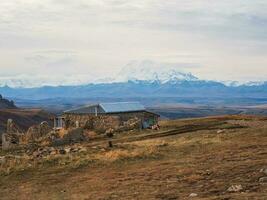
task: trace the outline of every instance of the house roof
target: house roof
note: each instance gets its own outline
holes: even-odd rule
[[[89,105],[82,107],[65,111],[64,113],[73,113],[80,114],[95,113],[95,108],[97,108],[97,112],[100,113],[115,113],[128,112],[145,111],[145,107],[141,104],[138,102],[117,102],[115,103],[104,103]]]
[[[145,109],[145,107],[141,104],[138,102],[119,102],[115,103],[100,103],[99,106],[102,107],[106,114],[107,113],[111,113],[126,112],[140,111],[144,111]]]
[[[93,105],[89,105],[85,106],[72,109],[64,111],[64,113],[68,113],[79,114],[86,114],[95,113],[95,112],[94,108],[100,106],[97,104],[91,104]]]

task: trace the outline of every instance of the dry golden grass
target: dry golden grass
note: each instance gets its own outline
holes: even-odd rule
[[[143,140],[138,139],[139,135],[154,133],[149,131],[134,135],[118,135],[117,139],[123,138],[123,140],[114,140],[114,148],[106,148],[108,142],[104,139],[97,148],[93,148],[91,143],[81,144],[89,148],[86,152],[62,155],[49,156],[36,160],[27,159],[20,161],[11,161],[6,165],[0,167],[0,171],[9,169],[9,173],[0,177],[0,196],[4,199],[57,199],[187,199],[191,193],[198,193],[197,199],[213,200],[218,199],[267,199],[267,188],[257,180],[262,176],[260,170],[266,166],[267,144],[267,128],[264,126],[266,119],[246,117],[242,120],[241,116],[225,116],[218,118],[212,118],[194,119],[162,122],[163,129],[175,129],[185,125],[200,124],[216,124],[217,128],[181,133],[177,132],[177,135],[151,138]],[[240,184],[244,187],[244,192],[234,193],[227,193],[228,186]],[[231,123],[243,123],[244,121],[252,124],[243,128],[231,128]],[[18,179],[17,174],[23,174]],[[27,171],[21,171],[25,167]],[[26,166],[30,163],[31,167]]]

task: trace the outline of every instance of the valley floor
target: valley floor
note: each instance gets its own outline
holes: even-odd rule
[[[48,157],[35,161],[30,160],[22,167],[0,168],[0,199],[94,199],[160,199],[164,200],[179,199],[219,199],[223,200],[232,199],[263,199],[267,199],[267,184],[259,179],[267,176],[264,172],[264,168],[267,172],[267,118],[248,116],[225,116],[223,117],[215,117],[161,122],[162,129],[158,132],[146,131],[137,133],[131,132],[115,136],[113,140],[114,145],[112,149],[106,148],[106,139],[89,143],[79,144],[88,151],[71,154],[61,155],[56,158]],[[0,152],[0,155],[6,155],[8,152]]]

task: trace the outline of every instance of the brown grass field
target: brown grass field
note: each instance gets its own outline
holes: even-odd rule
[[[160,199],[165,200],[184,199],[223,200],[238,199],[243,200],[258,199],[267,200],[267,183],[260,183],[258,179],[266,175],[259,171],[267,168],[267,118],[252,116],[224,116],[222,117],[214,117],[182,120],[166,121],[161,121],[161,130],[156,132],[149,130],[138,132],[131,132],[118,134],[113,139],[114,148],[107,148],[107,138],[99,139],[86,143],[74,145],[86,149],[86,151],[61,155],[51,155],[36,159],[27,156],[23,150],[8,152],[0,152],[0,155],[10,155],[8,161],[0,166],[0,199],[18,199],[22,200],[35,199],[93,199],[100,199],[104,200],[113,199]],[[241,185],[242,189],[237,192],[230,192],[226,190],[233,185]],[[195,197],[189,197],[191,193],[196,193]]]

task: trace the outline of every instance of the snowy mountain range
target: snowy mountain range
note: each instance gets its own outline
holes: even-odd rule
[[[164,65],[148,61],[133,61],[127,65],[114,77],[99,79],[94,79],[88,75],[72,76],[66,76],[58,80],[51,77],[32,77],[22,76],[12,79],[0,79],[2,86],[0,86],[0,94],[11,99],[39,100],[56,99],[93,99],[112,99],[117,98],[117,100],[130,99],[138,97],[142,99],[149,98],[154,98],[159,99],[164,102],[168,99],[177,98],[185,98],[187,103],[189,98],[191,98],[190,102],[195,100],[203,104],[202,100],[212,99],[217,98],[219,103],[221,100],[240,103],[240,98],[246,98],[245,102],[254,98],[253,102],[267,102],[267,82],[252,82],[245,84],[241,84],[237,82],[225,82],[202,80],[193,75],[182,70],[182,67],[165,64]],[[45,80],[50,80],[50,85],[46,84]]]
[[[174,81],[195,81],[199,79],[190,73],[188,73],[182,72],[175,68],[175,66],[168,64],[163,64],[157,63],[147,60],[145,61],[133,61],[126,65],[118,74],[114,81],[115,82],[122,82],[133,81],[137,80],[142,81],[157,82],[164,83]]]
[[[184,71],[185,68],[189,67],[193,64],[184,63],[186,64],[177,64],[159,63],[148,60],[142,61],[133,61],[129,63],[120,70],[115,76],[111,77],[105,77],[99,78],[95,77],[91,74],[82,74],[57,76],[49,75],[51,76],[39,75],[26,75],[24,74],[13,77],[0,77],[0,87],[8,86],[14,88],[33,88],[47,86],[75,86],[91,84],[102,84],[121,83],[144,81],[152,83],[157,82],[162,84],[169,83],[176,84],[185,81],[200,81],[200,79],[189,72]],[[252,86],[259,86],[264,84],[264,82],[254,82],[242,83],[235,81],[218,81],[227,86],[235,87],[243,85]]]

